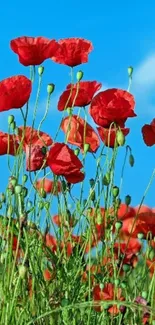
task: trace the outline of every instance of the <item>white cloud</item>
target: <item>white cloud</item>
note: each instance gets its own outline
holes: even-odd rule
[[[153,87],[155,88],[155,53],[152,53],[152,54],[146,57],[139,65],[135,70],[134,73],[133,78],[133,82],[134,86],[148,90]]]

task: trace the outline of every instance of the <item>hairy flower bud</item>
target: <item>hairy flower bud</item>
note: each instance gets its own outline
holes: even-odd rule
[[[43,66],[39,66],[38,69],[38,73],[40,77],[42,75],[44,71],[44,67]]]
[[[47,89],[47,93],[50,95],[54,92],[55,86],[52,82],[51,84],[48,84]]]
[[[78,71],[76,75],[77,81],[81,81],[81,80],[83,77],[84,73],[80,70],[81,71]]]

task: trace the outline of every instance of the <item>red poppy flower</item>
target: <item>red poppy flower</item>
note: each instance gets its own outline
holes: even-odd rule
[[[15,136],[13,135],[9,135],[11,134],[4,133],[0,131],[0,155],[10,154],[11,155],[16,155],[19,145]]]
[[[79,170],[76,170],[78,171],[68,174],[70,175],[65,175],[65,178],[68,183],[75,184],[83,181],[85,177],[85,174]]]
[[[114,122],[123,127],[125,122],[128,117],[133,117],[137,115],[134,112],[134,108],[135,104],[134,97],[128,92],[124,90],[113,88],[115,89],[109,89],[101,92],[96,95],[92,100],[90,107],[90,114],[97,125],[104,127],[109,127],[112,122]]]
[[[121,296],[122,292],[121,288],[115,288],[113,284],[111,283],[107,283],[102,290],[99,285],[96,285],[93,290],[93,297],[94,301],[115,300],[121,301],[125,300],[125,298]],[[117,315],[120,311],[116,304],[111,307],[109,307],[108,311],[110,314]],[[101,311],[102,309],[100,306],[99,307],[95,307],[96,312],[97,311]]]
[[[18,75],[16,76],[10,77],[1,81],[0,84],[0,112],[5,111],[12,109],[22,108],[29,99],[31,92],[32,88],[32,84],[30,80],[26,77],[22,75]]]
[[[71,149],[66,145],[62,143],[54,143],[50,149],[49,154],[47,159],[47,163],[50,168],[55,175],[61,175],[68,178],[70,182],[76,178],[76,174],[78,174],[78,177],[81,177],[81,173],[80,170],[83,166],[81,162]]]
[[[53,236],[50,234],[46,234],[45,242],[46,246],[50,248],[52,251],[53,252],[55,252],[57,249],[57,239]]]
[[[51,138],[47,133],[40,131],[39,132],[39,137],[38,134],[38,130],[35,129],[31,127],[27,126],[24,129],[24,126],[20,126],[18,129],[18,134],[17,138],[18,138],[20,142],[22,140],[23,149],[26,150],[26,147],[30,145],[34,145],[42,147],[46,146],[50,146],[53,142]]]
[[[155,143],[155,119],[153,119],[151,123],[152,124],[145,124],[142,128],[142,133],[144,141],[147,146],[153,146]]]
[[[97,129],[101,139],[104,143],[105,145],[110,147],[113,148],[114,148],[115,144],[117,129],[115,128],[108,128],[98,127]],[[128,134],[130,130],[129,128],[121,128],[121,130],[124,135],[124,136],[128,135]]]
[[[44,189],[45,192],[49,194],[57,195],[59,195],[57,194],[61,192],[61,183],[62,182],[58,181],[55,182],[51,180],[46,178],[41,178],[43,179],[38,179],[35,184],[36,189],[39,190]]]
[[[50,281],[52,277],[52,273],[47,269],[46,268],[43,272],[44,280],[46,281]]]
[[[124,255],[123,260],[123,264],[127,264],[131,266],[131,267],[135,267],[137,265],[138,259],[137,255],[136,254],[140,251],[141,247],[141,243],[136,239],[132,238],[128,243],[128,240],[123,242],[117,243],[114,244],[114,253],[116,254],[116,258],[119,258],[119,255],[122,254]]]
[[[52,55],[51,59],[56,62],[62,64],[72,67],[88,62],[88,55],[93,49],[92,43],[90,41],[80,38],[66,38],[68,39],[63,39],[59,40],[58,45],[59,43],[59,47],[58,49],[54,55]]]
[[[47,166],[45,161],[46,161],[47,156],[44,152],[42,148],[43,147],[41,147],[37,145],[33,145],[29,146],[27,144],[26,149],[26,170],[31,172],[34,171],[40,170],[41,168],[45,168]]]
[[[24,36],[11,40],[10,45],[12,50],[17,54],[19,58],[19,62],[25,66],[34,65],[39,65],[44,61],[47,59],[51,58],[55,53],[58,48],[58,44],[53,38],[52,40],[42,37],[28,37]]]
[[[155,235],[155,222],[154,224],[155,216],[155,212],[154,212],[149,208],[145,206],[142,206],[139,212],[138,211],[139,207],[135,208],[135,215],[124,220],[123,219],[123,224],[121,229],[120,231],[120,235],[123,234],[129,236],[131,232],[131,236],[134,238],[136,238],[138,234],[138,233],[142,233],[145,239],[150,231],[154,237]],[[137,217],[136,215],[137,213]]]
[[[83,149],[84,149],[84,144],[86,143],[90,145],[89,150],[91,152],[96,152],[99,147],[100,143],[99,137],[92,127],[87,123],[85,123],[85,121],[83,118],[79,117],[76,115],[71,115],[73,116],[64,118],[61,124],[61,128],[64,132],[66,135],[68,131],[68,144],[69,143],[73,144]],[[69,133],[68,130],[68,128],[69,129]]]
[[[61,111],[62,111],[67,108],[68,107],[76,107],[74,106],[80,107],[84,107],[90,104],[91,101],[95,93],[101,88],[102,84],[97,82],[98,81],[82,81],[77,84],[77,83],[73,85],[69,84],[66,88],[66,89],[62,94],[59,99],[58,106],[58,110]]]

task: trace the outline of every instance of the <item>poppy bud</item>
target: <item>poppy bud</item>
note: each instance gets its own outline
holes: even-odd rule
[[[44,189],[42,187],[40,190],[40,194],[42,198],[46,198],[46,193]]]
[[[128,69],[128,75],[131,79],[132,77],[133,71],[133,67],[131,66],[129,66]]]
[[[49,210],[50,206],[50,202],[45,202],[44,206],[46,210]]]
[[[144,234],[142,233],[138,233],[137,237],[139,238],[137,239],[143,239],[144,238]]]
[[[93,187],[95,183],[94,179],[90,179],[89,181],[91,188]]]
[[[142,294],[142,298],[147,299],[148,294],[147,291],[143,291]]]
[[[55,86],[52,82],[51,84],[48,84],[47,89],[47,93],[50,95],[54,92]]]
[[[80,81],[83,77],[84,73],[80,70],[81,71],[78,71],[76,75],[77,81]]]
[[[124,289],[128,286],[127,285],[125,282],[122,282],[120,286]]]
[[[44,145],[41,150],[44,155],[46,155],[47,151],[47,149]]]
[[[125,203],[128,207],[130,205],[131,201],[131,196],[130,195],[126,195],[125,199]]]
[[[38,73],[40,77],[42,75],[44,71],[44,67],[43,66],[39,66],[38,69]]]
[[[130,153],[129,159],[129,163],[132,168],[134,165],[135,160],[133,155],[131,154]]]
[[[90,197],[92,201],[95,201],[96,195],[95,196],[95,192],[96,191],[92,190],[90,192]]]
[[[9,125],[14,122],[14,116],[13,115],[9,115],[8,118],[8,123]]]
[[[118,221],[115,223],[115,227],[117,231],[121,229],[123,224],[123,222],[122,221]]]
[[[68,115],[71,116],[72,114],[72,108],[68,107],[67,110]]]
[[[25,173],[22,178],[23,183],[26,183],[28,179],[28,177]]]
[[[13,131],[16,129],[16,122],[15,121],[11,123],[10,122],[10,126]]]
[[[44,203],[40,201],[39,203],[38,201],[38,207],[41,211],[44,207]]]
[[[123,270],[126,272],[130,270],[130,265],[126,264],[123,265]]]
[[[114,186],[112,190],[113,197],[116,198],[118,196],[119,192],[119,188],[116,186]]]
[[[23,187],[22,192],[23,197],[25,198],[26,197],[28,193],[28,189],[25,187]]]
[[[22,189],[23,189],[21,185],[16,185],[15,188],[15,193],[17,194],[21,194],[22,193]]]
[[[147,258],[152,261],[155,257],[155,250],[151,247],[149,247],[146,253]]]
[[[84,151],[85,155],[89,150],[90,146],[90,144],[85,143],[84,146]]]
[[[103,178],[102,180],[102,184],[106,186],[108,186],[110,183],[110,173],[106,173]]]
[[[79,155],[80,151],[79,147],[78,149],[77,147],[74,151],[74,153],[77,157]]]
[[[124,146],[125,142],[125,137],[122,131],[120,130],[118,130],[116,134],[116,140],[118,145],[120,146]]]
[[[22,278],[20,279],[24,279],[26,275],[27,269],[27,267],[23,265],[20,265],[18,269],[19,273],[19,276]]]

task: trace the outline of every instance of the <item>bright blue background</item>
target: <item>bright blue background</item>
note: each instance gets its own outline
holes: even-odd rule
[[[143,142],[141,132],[141,127],[146,123],[150,123],[155,114],[155,11],[155,4],[153,0],[147,2],[138,0],[124,1],[89,1],[44,1],[29,1],[23,2],[15,0],[1,3],[0,36],[1,66],[0,64],[0,79],[19,74],[24,74],[29,76],[29,68],[24,67],[18,63],[17,56],[10,50],[9,45],[10,40],[19,36],[43,36],[56,39],[70,37],[82,37],[92,41],[95,50],[89,55],[89,63],[77,68],[84,70],[84,80],[96,80],[102,82],[104,88],[121,87],[127,90],[128,82],[127,67],[131,65],[134,67],[133,82],[131,92],[135,95],[136,101],[136,112],[138,117],[127,122],[127,126],[131,127],[130,135],[127,138],[127,142],[132,148],[135,159],[135,164],[134,168],[127,167],[125,174],[123,193],[131,195],[133,205],[139,204],[150,177],[155,164],[155,147],[147,148]],[[39,110],[38,120],[42,117],[45,109],[46,89],[46,85],[50,82],[55,83],[56,87],[53,97],[49,117],[41,130],[49,132],[53,137],[61,115],[61,113],[56,111],[56,102],[58,97],[65,88],[66,84],[70,82],[69,70],[66,66],[55,64],[49,60],[44,63],[45,70]],[[0,156],[0,166],[1,170],[0,185],[0,191],[4,190],[7,180],[4,171],[6,168],[6,158]],[[155,207],[155,182],[151,188],[146,198],[145,203]],[[0,128],[3,132],[7,130],[7,117],[9,112],[0,114]],[[13,112],[19,122],[19,112],[15,111],[10,111],[11,115]],[[117,181],[119,181],[120,171],[119,167]],[[125,152],[125,148],[121,148],[121,151]],[[91,170],[87,170],[88,176]],[[33,109],[33,102],[31,109]]]

